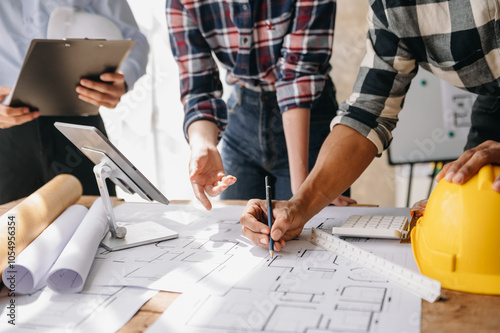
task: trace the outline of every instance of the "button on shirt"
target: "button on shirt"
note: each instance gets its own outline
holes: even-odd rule
[[[102,15],[115,23],[121,31],[124,39],[131,39],[136,41],[134,47],[120,69],[123,73],[128,87],[132,88],[137,79],[145,73],[149,48],[146,38],[139,31],[137,25],[130,9],[126,2],[121,0],[60,0],[56,1],[34,0],[0,0],[0,34],[1,38],[0,49],[0,85],[10,87],[15,84],[28,49],[32,39],[45,39],[50,15],[54,9],[65,6],[83,9],[90,13]]]
[[[360,71],[351,96],[340,108],[339,115],[332,120],[332,125],[343,124],[356,130],[372,141],[380,153],[389,146],[392,139],[391,131],[395,128],[403,103],[411,81],[416,75],[419,65],[444,80],[455,86],[477,94],[500,97],[500,24],[499,20],[500,2],[496,0],[427,1],[418,5],[413,1],[394,0],[392,1],[370,0],[368,41],[367,53],[361,65]]]
[[[297,107],[310,108],[315,99],[320,96],[325,83],[325,79],[331,68],[329,61],[331,57],[336,4],[333,0],[305,1],[277,0],[167,0],[167,20],[172,51],[180,69],[181,98],[185,109],[184,131],[187,135],[187,129],[192,122],[203,119],[212,121],[217,124],[221,136],[227,122],[227,110],[222,98],[222,85],[219,78],[219,72],[212,53],[228,71],[226,81],[230,84],[238,84],[254,91],[276,91],[281,112]]]

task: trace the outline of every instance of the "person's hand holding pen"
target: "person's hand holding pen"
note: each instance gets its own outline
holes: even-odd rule
[[[272,230],[273,221],[272,204],[272,192],[269,180],[269,176],[266,176],[265,179],[266,193],[267,215],[267,219],[268,227]],[[274,256],[274,241],[270,235],[269,238],[269,252],[272,259]]]
[[[274,241],[274,251],[280,251],[285,245],[286,241],[292,240],[300,235],[307,220],[303,219],[301,213],[293,203],[289,201],[272,201],[272,214],[274,218],[274,222],[271,229],[267,226],[268,216],[267,210],[268,206],[266,200],[251,199],[247,204],[243,213],[240,218],[243,235],[248,238],[260,247],[265,248],[269,248],[269,234]]]
[[[33,120],[39,117],[39,111],[30,112],[29,108],[25,107],[11,107],[1,104],[11,92],[11,88],[2,86],[0,86],[0,129],[4,129],[23,124]]]
[[[78,97],[85,102],[98,106],[103,106],[109,108],[115,108],[120,101],[122,96],[126,93],[126,88],[124,76],[122,73],[105,73],[100,76],[100,79],[105,82],[99,82],[86,79],[82,79],[80,82],[81,85],[76,88],[76,92],[79,94]]]

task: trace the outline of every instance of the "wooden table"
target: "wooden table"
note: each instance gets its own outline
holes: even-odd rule
[[[490,332],[500,332],[500,296],[484,295],[472,294],[443,289],[442,292],[446,300],[430,303],[426,301],[422,301],[422,308],[421,331],[425,333],[444,332],[471,332],[475,333]],[[144,332],[168,307],[180,294],[169,292],[160,292],[145,304],[124,327],[118,331],[121,333],[131,333]],[[93,196],[83,196],[78,203],[89,207],[96,198]],[[17,204],[20,200],[3,205],[0,205],[0,216]],[[224,204],[234,204],[239,205],[246,203],[243,201],[228,201]],[[172,201],[172,203],[187,203],[187,201]],[[122,201],[116,199],[115,204],[119,205]]]

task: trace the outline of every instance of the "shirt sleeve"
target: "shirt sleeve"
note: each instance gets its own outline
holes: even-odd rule
[[[285,36],[281,52],[281,56],[278,61],[278,79],[276,83],[277,97],[281,112],[295,108],[311,108],[315,99],[319,97],[324,87],[326,78],[331,68],[330,61],[332,52],[336,2],[330,0],[308,1],[298,0],[294,7],[294,15],[290,32]]]
[[[337,124],[341,124],[351,127],[366,137],[374,143],[379,153],[388,148],[392,139],[391,131],[395,128],[398,119],[398,115],[403,106],[405,96],[409,88],[411,81],[417,73],[418,66],[414,57],[399,37],[390,31],[386,12],[382,9],[378,10],[377,1],[373,1],[368,15],[369,27],[367,39],[367,52],[362,62],[351,96],[341,105],[337,115],[332,121],[332,127]]]
[[[192,17],[179,0],[167,0],[166,8],[167,24],[169,30],[170,44],[174,58],[179,67],[181,98],[185,113],[184,124],[184,134],[188,140],[187,129],[192,123],[199,120],[209,120],[216,124],[219,130],[218,139],[220,140],[227,124],[227,107],[222,98],[223,87],[219,77],[219,71],[216,63],[212,56],[210,48],[199,30]]]
[[[114,22],[121,31],[124,39],[136,40],[134,46],[119,70],[124,74],[126,84],[128,89],[132,89],[135,83],[141,76],[145,74],[148,60],[149,49],[149,45],[145,36],[140,32],[132,12],[127,2],[122,0],[110,0],[106,1],[98,0],[92,0],[90,6],[95,12],[108,18]]]

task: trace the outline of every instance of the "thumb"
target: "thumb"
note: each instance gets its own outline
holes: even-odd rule
[[[279,227],[274,227],[277,225],[275,224],[272,229],[271,232],[271,236],[274,241],[279,241],[284,233],[284,231]]]
[[[288,220],[281,217],[276,217],[275,215],[275,220],[271,229],[271,233],[270,233],[273,240],[278,241],[279,241],[284,234],[288,231],[290,224]]]

